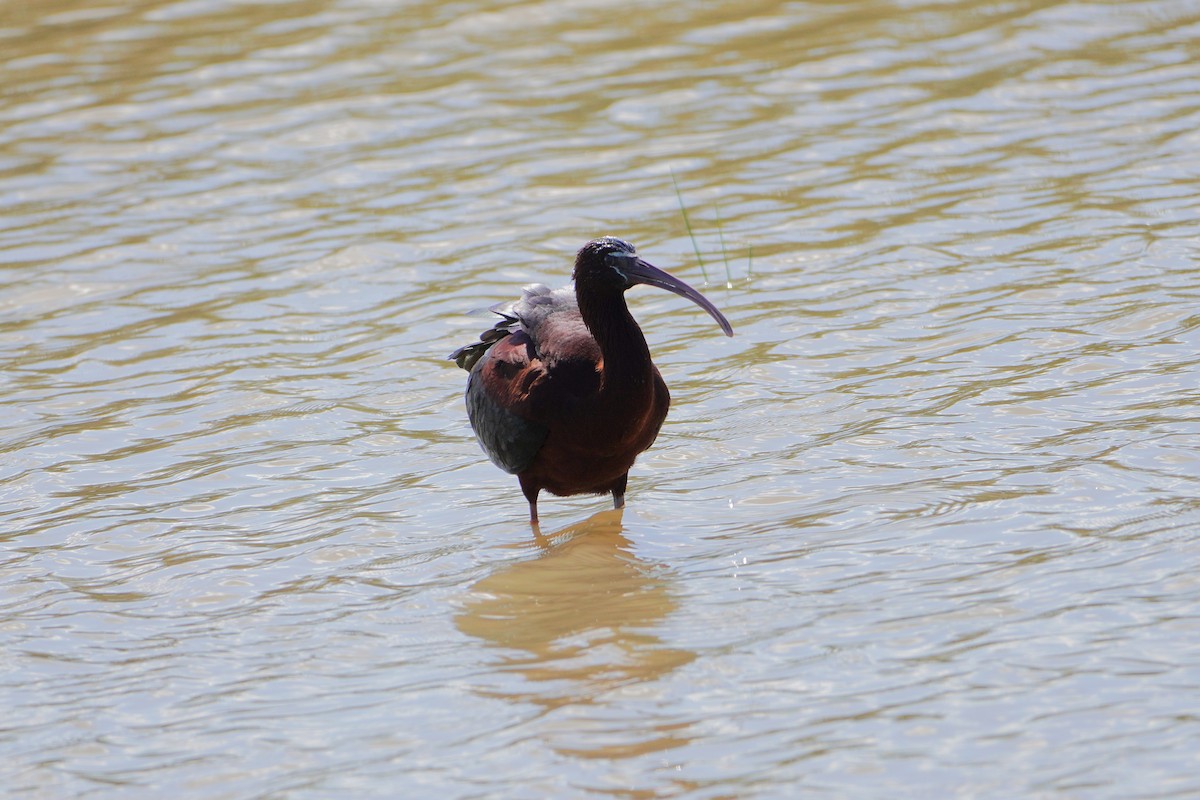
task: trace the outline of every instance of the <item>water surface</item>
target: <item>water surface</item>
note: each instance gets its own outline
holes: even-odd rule
[[[1192,2],[1052,3],[464,3],[100,1],[0,5],[0,346],[4,367],[0,517],[0,776],[12,796],[40,798],[617,797],[1189,797],[1200,794],[1200,452],[1200,293],[1196,188],[1200,179],[1200,10]],[[704,288],[738,332],[727,340],[699,309],[669,294],[638,289],[629,296],[675,399],[659,442],[635,466],[623,514],[601,498],[543,499],[543,539],[531,534],[516,481],[485,462],[464,420],[463,373],[444,357],[488,323],[464,312],[512,297],[524,282],[565,283],[575,248],[603,232],[630,238],[649,260]],[[671,176],[687,205],[703,267],[686,232]]]

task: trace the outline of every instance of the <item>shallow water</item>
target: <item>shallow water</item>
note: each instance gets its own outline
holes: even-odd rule
[[[1200,396],[1199,9],[1194,3],[679,3],[69,2],[0,5],[0,346],[4,361],[0,616],[0,777],[13,797],[412,797],[1189,797],[1200,794]],[[623,514],[602,498],[543,499],[543,539],[532,536],[516,481],[485,462],[464,420],[463,373],[444,357],[488,323],[463,313],[511,297],[526,281],[565,282],[573,249],[601,232],[632,239],[647,259],[705,288],[738,332],[729,340],[694,305],[647,289],[629,295],[675,400],[659,442],[635,466]],[[704,268],[687,234],[671,175],[687,205]]]

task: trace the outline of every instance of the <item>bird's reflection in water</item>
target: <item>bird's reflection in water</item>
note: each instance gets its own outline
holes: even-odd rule
[[[539,553],[532,559],[509,564],[475,584],[455,622],[461,631],[499,649],[492,676],[478,690],[486,695],[542,706],[548,714],[561,710],[545,731],[552,748],[584,757],[617,758],[666,749],[686,743],[688,723],[677,719],[625,718],[615,726],[612,705],[621,706],[618,694],[627,687],[649,683],[694,660],[694,652],[664,646],[654,631],[676,608],[669,569],[640,562],[623,532],[620,510],[605,511],[548,537],[538,537]],[[606,720],[592,719],[586,708],[604,704]],[[525,679],[513,681],[514,673]]]

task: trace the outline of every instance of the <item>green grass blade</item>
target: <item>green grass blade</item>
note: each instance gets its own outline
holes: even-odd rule
[[[714,210],[716,223],[721,249],[726,271],[726,288],[733,288],[731,272],[727,249],[723,233],[723,229],[718,201],[714,200]]]
[[[707,271],[695,236],[690,221],[673,169],[669,170],[674,188],[679,204],[683,219],[702,273],[705,283],[708,283]]]

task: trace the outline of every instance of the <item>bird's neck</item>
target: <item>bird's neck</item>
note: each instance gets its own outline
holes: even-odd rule
[[[623,393],[649,386],[653,379],[653,366],[649,349],[644,336],[625,303],[623,294],[605,298],[606,302],[593,304],[581,299],[580,310],[585,324],[596,340],[603,358],[603,392]]]

